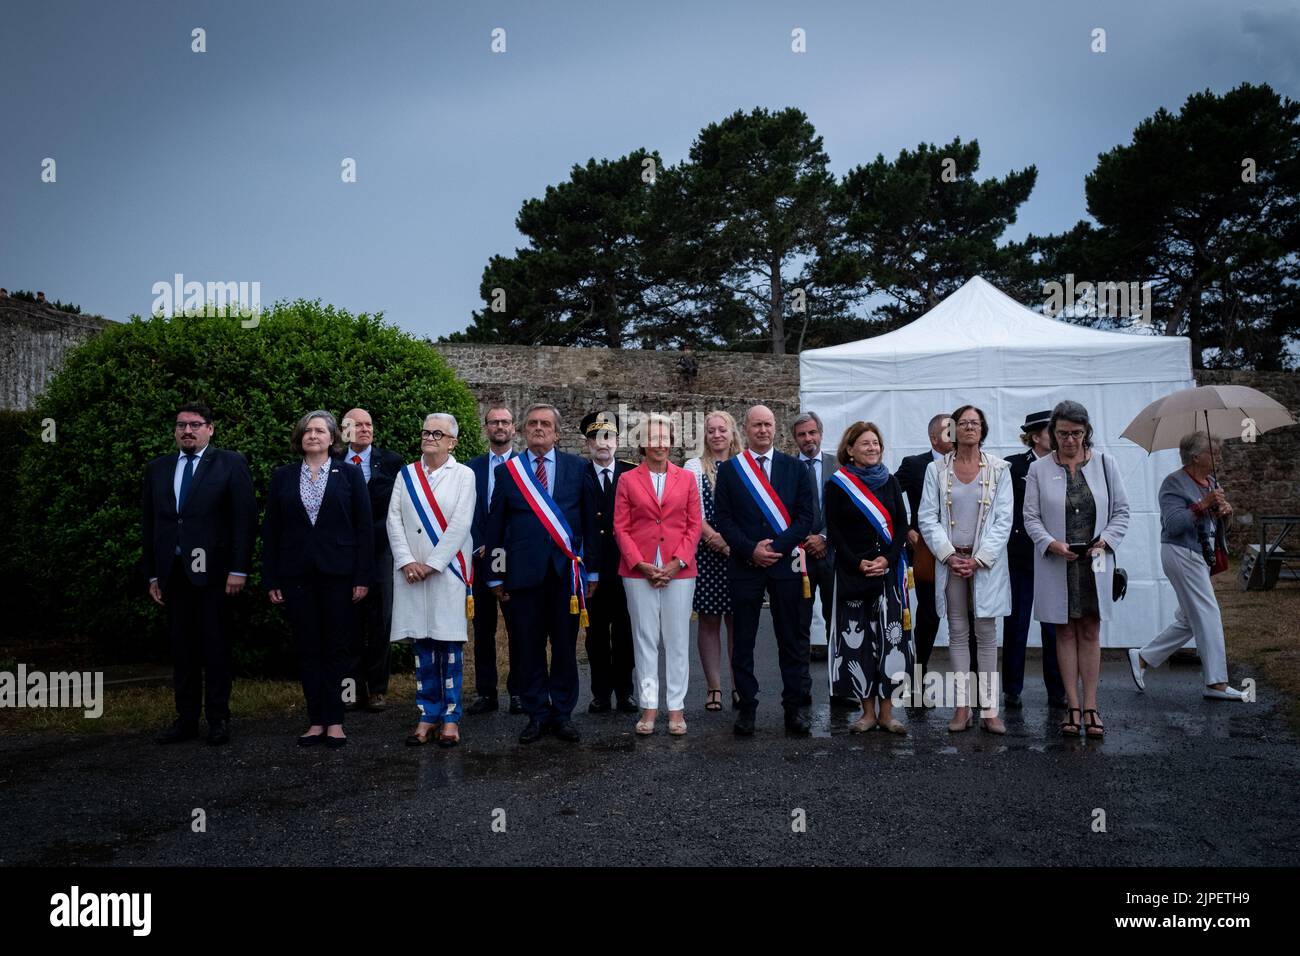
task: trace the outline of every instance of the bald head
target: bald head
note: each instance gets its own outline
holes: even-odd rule
[[[359,408],[352,408],[343,417],[342,428],[343,437],[353,452],[362,452],[371,446],[373,439],[373,422],[371,416],[366,410]]]
[[[744,423],[747,448],[762,455],[771,449],[775,434],[775,418],[770,408],[762,404],[751,406],[746,413]]]

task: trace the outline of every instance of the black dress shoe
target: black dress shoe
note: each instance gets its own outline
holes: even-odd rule
[[[1020,709],[1022,706],[1022,700],[1020,695],[1008,694],[1004,694],[1004,706],[1010,709]]]
[[[214,746],[223,745],[229,743],[230,737],[229,720],[209,721],[208,730],[207,743]]]
[[[790,733],[802,736],[810,735],[811,727],[810,717],[806,710],[802,708],[787,710],[785,718],[785,728]]]
[[[609,713],[613,709],[607,697],[603,700],[593,699],[588,706],[588,713]]]
[[[324,732],[317,734],[302,735],[297,738],[297,746],[308,747],[319,745],[325,736]]]
[[[524,713],[521,697],[518,695],[511,695],[510,698],[509,713],[512,715],[519,715]]]
[[[478,696],[470,706],[466,710],[466,714],[475,716],[497,711],[499,706],[497,697]]]
[[[544,735],[546,731],[545,725],[540,721],[535,718],[529,720],[527,725],[520,735],[519,739],[519,743],[524,744],[531,744],[541,739]]]
[[[618,698],[616,705],[619,713],[638,713],[641,709],[635,700],[631,695],[626,695]]]
[[[755,717],[753,713],[741,711],[738,715],[733,728],[735,736],[752,736],[755,731]]]
[[[327,734],[324,737],[324,743],[327,748],[332,749],[340,749],[347,745],[348,741],[348,737],[334,737]]]
[[[197,724],[190,724],[178,719],[154,739],[160,744],[171,744],[197,738],[199,734]]]
[[[570,719],[566,718],[555,722],[552,726],[551,732],[559,739],[571,743],[578,742],[581,738],[579,732]]]

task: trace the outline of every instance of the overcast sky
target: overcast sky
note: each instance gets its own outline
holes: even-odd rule
[[[435,337],[467,326],[486,260],[522,244],[513,222],[522,201],[567,178],[571,165],[647,147],[679,162],[701,127],[738,109],[799,107],[821,133],[834,172],[926,142],[979,139],[984,178],[1036,163],[1039,182],[1008,237],[1065,230],[1086,214],[1082,182],[1101,152],[1128,140],[1135,125],[1162,105],[1175,111],[1192,91],[1263,82],[1300,99],[1300,3],[1279,1],[1163,0],[1064,3],[1045,0],[832,0],[706,2],[309,2],[305,0],[119,3],[5,0],[0,20],[5,40],[0,66],[0,211],[0,286],[37,290],[114,319],[151,311],[153,284],[183,273],[187,280],[261,282],[262,302],[303,296],[385,316],[410,332]],[[357,183],[342,183],[339,165],[349,156],[357,163]],[[1091,53],[1091,30],[1105,28],[1107,52]],[[191,30],[205,29],[207,53],[192,53]],[[807,53],[790,51],[794,28],[806,30]],[[42,160],[56,160],[57,182],[41,182]],[[506,53],[491,52],[493,29],[505,29]]]

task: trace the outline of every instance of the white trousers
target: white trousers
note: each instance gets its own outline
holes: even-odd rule
[[[1174,622],[1140,650],[1141,657],[1150,666],[1159,667],[1178,649],[1194,637],[1196,641],[1205,684],[1226,683],[1228,679],[1225,643],[1220,609],[1215,597],[1208,566],[1201,554],[1177,545],[1162,543],[1161,548],[1161,561],[1164,572],[1175,592],[1178,602]]]
[[[626,577],[623,581],[632,628],[636,677],[640,706],[644,709],[657,709],[659,698],[659,646],[662,639],[665,655],[667,710],[675,711],[684,709],[689,674],[690,622],[695,584],[695,577],[672,580],[665,588],[654,588],[646,579]]]

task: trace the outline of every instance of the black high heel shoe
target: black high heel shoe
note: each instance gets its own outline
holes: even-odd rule
[[[1067,708],[1066,718],[1062,722],[1060,726],[1061,733],[1064,735],[1082,735],[1083,731],[1080,721],[1074,720],[1072,716],[1075,713],[1079,713],[1082,718],[1083,711],[1079,708]]]

